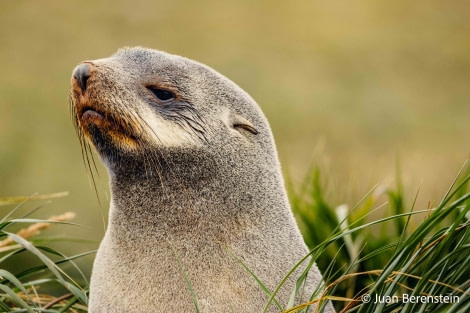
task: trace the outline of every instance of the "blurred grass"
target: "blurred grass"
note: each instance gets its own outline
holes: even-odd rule
[[[294,4],[283,1],[147,1],[75,1],[0,1],[0,185],[0,197],[68,190],[71,196],[53,202],[49,209],[68,208],[78,212],[78,224],[91,225],[84,235],[91,239],[102,238],[108,206],[99,207],[83,166],[79,146],[69,116],[67,99],[71,70],[82,60],[106,57],[125,45],[142,45],[186,56],[208,64],[237,83],[254,97],[265,112],[273,130],[285,172],[297,187],[313,160],[328,175],[328,184],[334,187],[333,195],[326,195],[335,202],[355,203],[375,184],[394,186],[395,159],[400,156],[404,189],[416,191],[423,181],[419,199],[421,206],[439,201],[438,197],[469,152],[468,143],[470,107],[470,41],[466,40],[470,26],[470,3],[463,1],[384,1],[362,0],[351,3],[331,1],[298,1]],[[99,195],[103,200],[107,182],[103,170]]]

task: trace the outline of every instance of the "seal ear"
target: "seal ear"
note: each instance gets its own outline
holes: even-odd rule
[[[237,130],[243,129],[255,135],[259,134],[259,133],[249,121],[240,115],[231,112],[230,117],[230,123],[233,128]]]

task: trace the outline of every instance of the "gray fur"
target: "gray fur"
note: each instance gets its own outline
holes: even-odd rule
[[[291,212],[270,127],[262,112],[254,100],[230,80],[204,65],[178,56],[143,48],[122,49],[110,58],[92,61],[93,69],[85,95],[81,95],[72,78],[72,96],[77,127],[80,134],[86,136],[95,147],[108,168],[112,198],[109,216],[109,225],[96,257],[92,274],[89,312],[195,312],[195,305],[179,264],[181,262],[192,286],[201,312],[261,312],[269,299],[251,275],[226,250],[237,256],[256,274],[269,290],[273,291],[284,276],[308,251]],[[101,112],[112,124],[120,124],[113,136],[107,124],[84,123],[79,116],[84,105],[90,105]],[[148,85],[166,86],[178,96],[172,103],[158,103],[147,89]],[[322,282],[322,277],[315,264],[310,271],[304,297],[296,301],[307,301],[316,286]],[[287,303],[296,278],[288,280],[277,297],[283,306]],[[280,312],[273,303],[268,312]],[[325,312],[335,312],[329,302]]]

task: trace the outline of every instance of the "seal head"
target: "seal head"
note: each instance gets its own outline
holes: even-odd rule
[[[111,58],[82,63],[73,71],[71,92],[73,101],[73,111],[78,132],[92,142],[109,168],[118,171],[121,164],[128,169],[131,162],[142,165],[143,155],[151,154],[159,159],[166,153],[177,150],[210,150],[214,152],[220,150],[229,138],[237,140],[243,147],[261,138],[252,123],[257,123],[261,129],[265,123],[262,114],[248,95],[224,77],[202,64],[177,56],[142,48],[121,50]],[[120,79],[110,80],[111,76]],[[218,81],[215,86],[212,81]],[[232,97],[237,93],[237,99]],[[253,121],[249,122],[248,115]]]

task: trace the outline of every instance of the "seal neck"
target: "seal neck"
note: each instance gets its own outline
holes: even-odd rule
[[[274,227],[273,220],[290,220],[291,213],[278,163],[276,158],[266,157],[264,162],[249,161],[260,157],[260,152],[255,150],[247,150],[237,153],[208,148],[195,151],[186,150],[160,151],[158,155],[152,151],[147,154],[131,159],[122,159],[112,162],[114,167],[109,168],[112,201],[109,223],[111,231],[124,231],[123,236],[136,236],[136,227],[155,232],[152,238],[162,238],[169,233],[179,233],[185,236],[192,234],[212,234],[248,223],[259,226],[252,227]]]
[[[127,176],[120,173],[111,176],[111,186],[112,200],[109,223],[110,231],[121,233],[119,237],[139,241],[139,232],[135,229],[145,229],[152,232],[151,240],[166,240],[169,234],[177,234],[186,237],[196,233],[200,236],[220,234],[223,238],[225,233],[224,229],[237,229],[248,223],[257,227],[267,227],[276,219],[289,219],[290,210],[280,174],[276,170],[270,175],[259,175],[259,173],[246,171],[229,171],[227,167],[212,167],[210,172],[203,164],[196,167],[184,168],[176,167],[172,170],[150,175],[144,171]],[[268,189],[262,186],[273,186]]]

